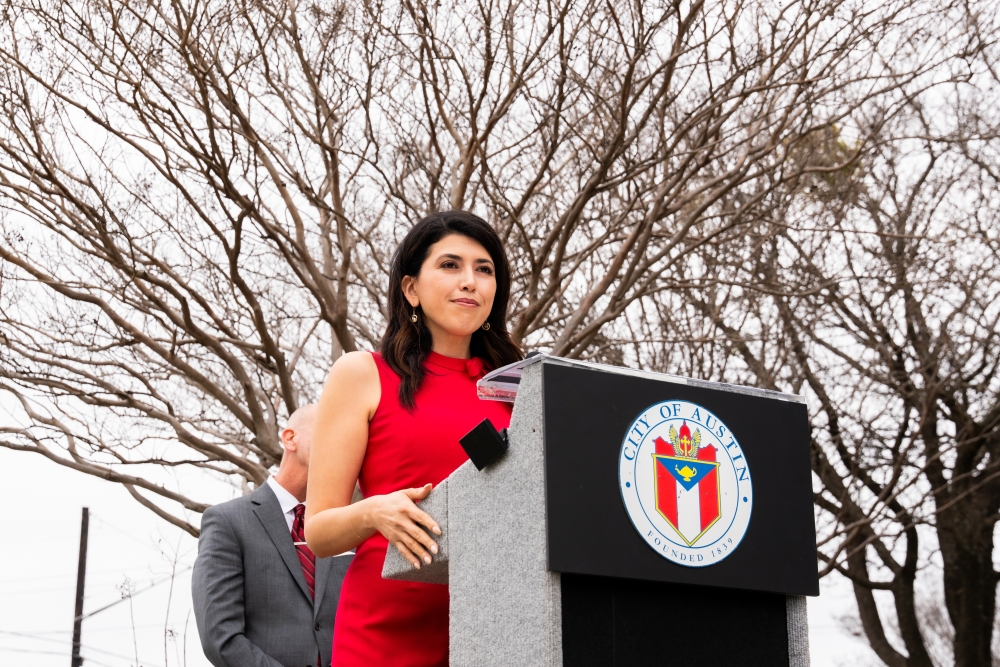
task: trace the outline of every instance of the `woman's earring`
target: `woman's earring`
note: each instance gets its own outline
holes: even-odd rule
[[[415,324],[419,320],[414,307],[412,314],[410,318],[411,322]]]
[[[491,323],[487,322],[482,325],[482,329],[485,331],[489,331],[490,328],[490,324]]]

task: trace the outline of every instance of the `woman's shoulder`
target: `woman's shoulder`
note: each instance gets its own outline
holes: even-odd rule
[[[339,398],[353,404],[362,404],[369,414],[373,414],[379,403],[381,395],[381,387],[380,374],[372,353],[364,351],[355,351],[344,354],[335,361],[327,378],[327,383]]]
[[[331,373],[359,380],[367,378],[378,379],[378,370],[374,356],[378,353],[363,351],[352,351],[342,355],[334,362]]]

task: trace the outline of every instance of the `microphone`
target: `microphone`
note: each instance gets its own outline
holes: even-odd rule
[[[470,459],[479,471],[499,459],[507,450],[509,446],[506,428],[498,432],[492,424],[489,419],[485,419],[460,439],[460,443]]]

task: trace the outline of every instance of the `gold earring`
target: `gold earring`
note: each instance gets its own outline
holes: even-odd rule
[[[418,317],[414,308],[410,319],[413,324],[417,323],[418,319]]]
[[[482,325],[482,329],[485,331],[489,331],[490,329],[490,324],[491,323],[487,322]]]

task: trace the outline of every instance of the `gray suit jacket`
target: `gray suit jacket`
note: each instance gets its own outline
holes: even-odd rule
[[[315,667],[318,654],[322,657],[322,666],[330,665],[333,628],[342,580],[353,556],[316,559],[316,600],[312,600],[284,517],[277,499],[269,486],[263,485],[249,495],[211,507],[203,514],[198,551],[192,581],[195,616],[205,654],[215,667]]]

